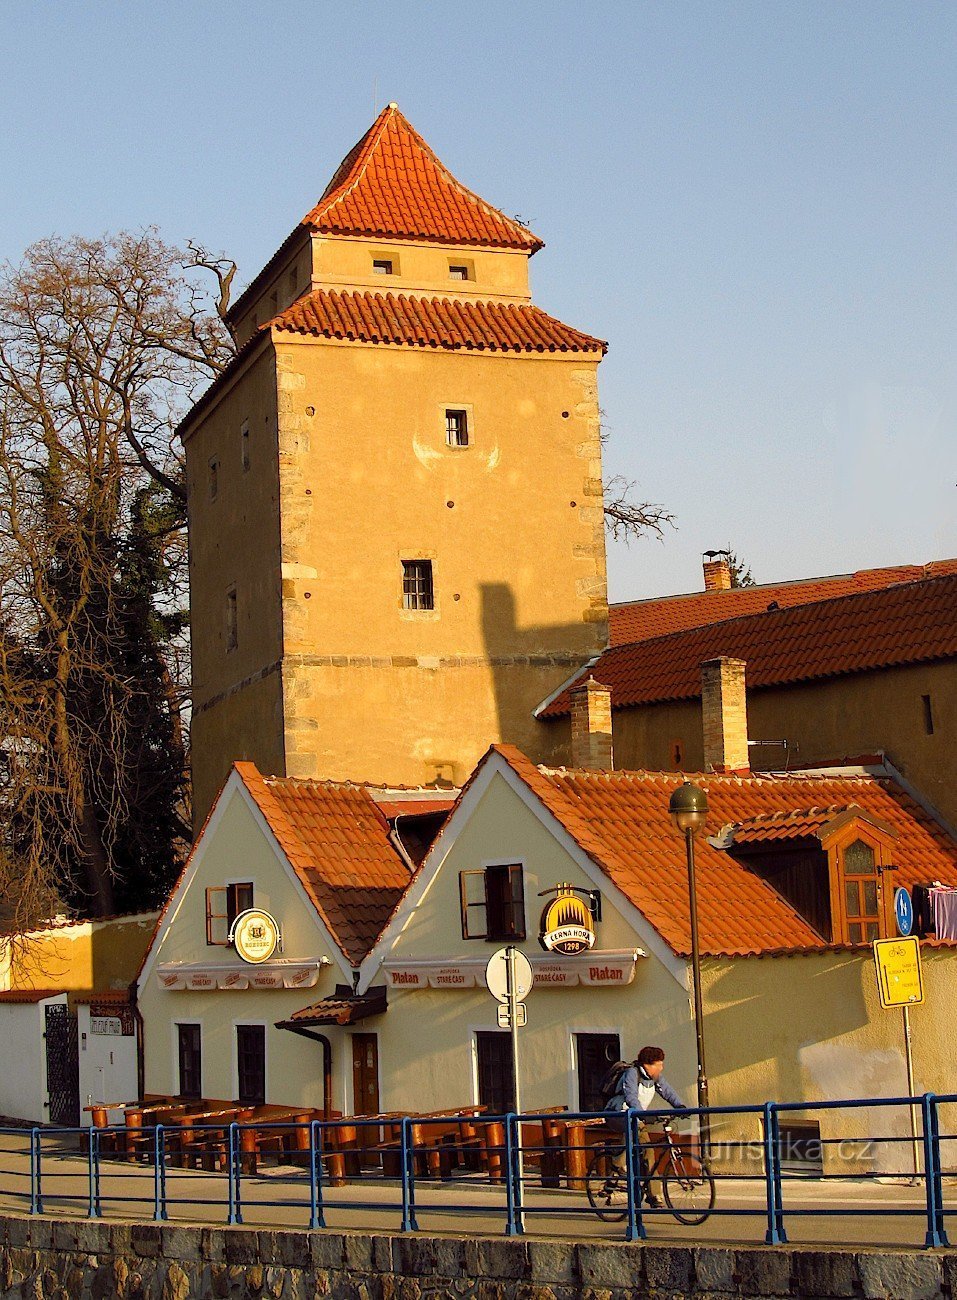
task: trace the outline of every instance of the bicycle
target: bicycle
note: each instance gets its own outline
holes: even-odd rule
[[[642,1172],[639,1182],[640,1202],[646,1202],[650,1196],[652,1181],[661,1179],[665,1203],[678,1222],[691,1226],[701,1225],[710,1215],[715,1203],[715,1182],[710,1170],[695,1157],[682,1150],[673,1138],[673,1125],[667,1122],[663,1125],[664,1143],[651,1149],[658,1152],[650,1169]],[[595,1148],[586,1175],[587,1196],[592,1209],[601,1220],[608,1222],[621,1222],[627,1215],[627,1175],[613,1163],[613,1157],[621,1153],[622,1142],[606,1142]]]

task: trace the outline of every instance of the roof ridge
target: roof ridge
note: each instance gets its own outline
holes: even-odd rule
[[[307,215],[307,219],[319,207],[325,204],[330,208],[339,203],[353,191],[363,177],[382,138],[390,115],[398,110],[397,104],[391,102],[380,114],[378,119],[357,144],[361,144],[363,140],[368,141],[378,125],[378,133],[374,141],[365,148],[365,159],[349,186],[340,185],[340,191],[335,198],[329,197],[330,193],[335,193],[328,188],[319,201]],[[336,176],[345,164],[356,146],[346,154],[329,184],[334,185]]]

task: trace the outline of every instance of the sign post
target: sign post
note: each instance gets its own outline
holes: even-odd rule
[[[528,1022],[524,999],[532,986],[534,977],[530,963],[523,953],[512,944],[496,951],[489,960],[486,969],[486,984],[493,995],[502,1005],[498,1009],[498,1024],[507,1023],[510,1032],[513,1075],[514,1107],[516,1114],[521,1114],[518,1028]],[[523,1177],[523,1165],[519,1130],[519,1149],[516,1156],[517,1174],[520,1184]],[[524,1232],[524,1213],[519,1212],[520,1227]]]
[[[873,945],[879,995],[882,1008],[902,1007],[902,1011],[908,1096],[915,1096],[915,1088],[909,1007],[924,1001],[919,938],[905,934],[899,939],[874,940]],[[920,1164],[920,1146],[915,1106],[910,1106],[914,1182],[919,1178]],[[909,894],[905,906],[895,895],[895,911],[900,928],[909,927],[912,917]],[[906,894],[906,890],[898,890],[897,895]]]

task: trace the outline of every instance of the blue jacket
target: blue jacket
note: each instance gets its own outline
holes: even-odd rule
[[[606,1105],[606,1110],[622,1110],[627,1108],[642,1109],[638,1091],[639,1075],[639,1068],[633,1065],[623,1072],[618,1084],[618,1089]],[[662,1099],[676,1110],[683,1110],[687,1108],[677,1093],[662,1076],[655,1083],[655,1090]],[[642,1071],[642,1076],[647,1083],[652,1081]]]

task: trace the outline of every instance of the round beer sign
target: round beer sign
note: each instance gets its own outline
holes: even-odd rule
[[[596,942],[589,906],[574,891],[571,885],[564,883],[559,886],[557,895],[545,909],[542,916],[540,941],[545,949],[562,955],[571,956],[586,951]]]
[[[238,955],[245,961],[251,964],[259,964],[268,960],[274,953],[279,943],[280,932],[278,923],[272,915],[260,909],[247,909],[239,914],[233,923],[229,936]]]

